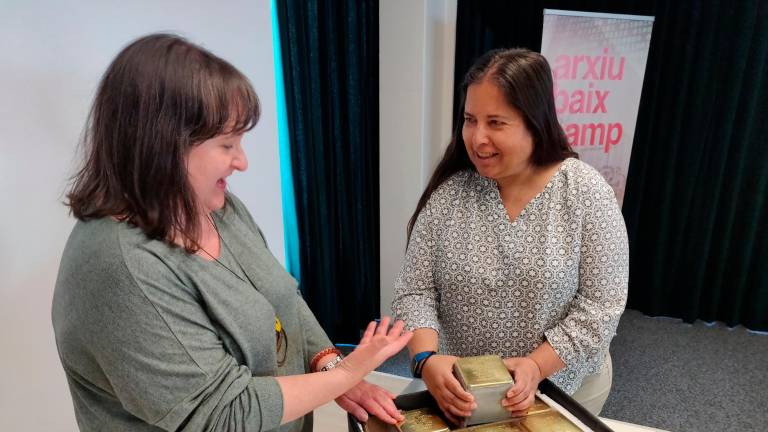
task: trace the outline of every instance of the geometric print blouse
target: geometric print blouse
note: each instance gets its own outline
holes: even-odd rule
[[[543,190],[531,200],[514,221],[510,221],[495,181],[481,176],[473,169],[454,174],[434,191],[415,223],[402,269],[396,280],[392,309],[396,317],[405,321],[408,329],[433,328],[439,333],[440,353],[458,356],[498,354],[505,358],[525,356],[547,339],[567,367],[548,378],[570,395],[579,388],[584,377],[600,371],[626,302],[628,275],[628,243],[624,220],[612,189],[595,169],[575,158],[565,160]]]

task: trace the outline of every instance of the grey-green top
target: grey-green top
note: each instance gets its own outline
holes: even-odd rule
[[[229,194],[227,207],[213,215],[222,236],[222,261],[231,265],[240,264],[247,277],[245,282],[214,261],[209,261],[145,236],[139,229],[109,218],[76,223],[65,248],[55,288],[52,317],[59,353],[71,391],[80,430],[136,431],[163,430],[215,431],[312,430],[311,414],[279,428],[283,412],[282,394],[274,376],[307,373],[312,355],[332,345],[297,290],[297,284],[270,253],[261,232],[241,202]],[[275,314],[280,318],[288,338],[287,361],[278,368],[274,322]]]

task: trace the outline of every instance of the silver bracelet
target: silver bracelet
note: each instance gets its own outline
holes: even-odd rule
[[[334,368],[342,361],[342,357],[340,355],[336,355],[336,357],[324,365],[320,370],[321,371],[326,371],[330,370]]]

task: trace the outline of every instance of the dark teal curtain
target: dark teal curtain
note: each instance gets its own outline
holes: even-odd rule
[[[633,147],[623,210],[630,238],[630,281],[628,306],[648,314],[677,317],[689,322],[700,319],[768,331],[768,0],[719,1],[529,1],[523,2],[458,0],[455,88],[475,58],[490,48],[520,46],[540,50],[544,8],[656,16],[654,26]]]
[[[307,302],[323,327],[334,342],[357,342],[362,328],[379,314],[379,257],[378,118],[378,2],[369,0],[276,0],[283,67],[300,248],[301,288]]]

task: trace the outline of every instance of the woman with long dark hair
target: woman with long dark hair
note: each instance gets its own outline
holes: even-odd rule
[[[450,372],[457,357],[499,353],[516,381],[501,404],[513,415],[523,415],[531,405],[539,382],[547,377],[593,412],[599,412],[610,390],[611,370],[608,348],[627,300],[628,250],[625,224],[612,190],[596,170],[578,160],[557,120],[552,89],[551,69],[542,55],[523,49],[489,51],[472,66],[462,84],[461,120],[408,225],[408,246],[404,266],[395,284],[394,313],[415,333],[409,345],[414,375],[421,377],[445,414],[453,421],[470,414],[476,405],[471,395],[463,390]]]
[[[393,395],[361,379],[369,372],[405,346],[411,335],[398,321],[390,330],[388,317],[369,325],[358,347],[343,361],[302,299],[297,284],[270,253],[261,232],[244,205],[227,190],[227,178],[236,171],[246,171],[248,164],[241,142],[243,134],[255,126],[261,113],[257,96],[248,80],[234,66],[178,36],[158,34],[140,38],[124,48],[110,65],[99,86],[86,130],[84,167],[75,175],[67,203],[77,221],[64,250],[54,293],[52,317],[59,354],[69,383],[79,429],[114,431],[224,431],[312,431],[311,411],[332,399],[364,421],[369,411],[391,424],[403,418],[392,403]]]

